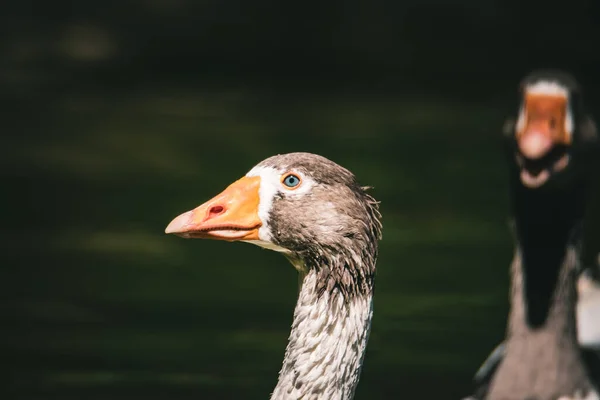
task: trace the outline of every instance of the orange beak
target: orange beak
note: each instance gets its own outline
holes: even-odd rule
[[[517,133],[517,141],[520,152],[526,157],[530,159],[538,159],[548,154],[555,145],[568,145],[571,143],[570,132],[565,131],[564,126],[566,115],[566,98],[559,96],[535,95],[526,95],[526,105],[527,119],[522,130]]]
[[[548,124],[543,121],[536,121],[534,122],[528,123],[527,127],[518,138],[518,146],[521,153],[526,157],[532,159],[537,159],[542,157],[548,153],[556,143],[552,136]]]
[[[165,233],[174,234],[186,238],[203,238],[232,241],[243,240],[259,240],[258,231],[262,224],[258,214],[260,177],[243,177],[229,186],[221,193],[212,199],[192,210],[184,213],[175,218],[166,228]]]

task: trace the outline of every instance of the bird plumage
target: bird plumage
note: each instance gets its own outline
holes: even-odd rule
[[[511,188],[511,213],[513,217],[516,247],[511,269],[511,302],[506,341],[497,347],[476,375],[477,388],[474,398],[492,400],[555,400],[561,397],[597,398],[600,376],[594,366],[595,355],[581,350],[577,332],[577,278],[580,271],[581,226],[584,216],[590,177],[589,161],[597,156],[597,136],[593,122],[583,109],[579,85],[569,75],[552,71],[533,72],[521,84],[519,116],[505,124],[506,147],[509,164]]]

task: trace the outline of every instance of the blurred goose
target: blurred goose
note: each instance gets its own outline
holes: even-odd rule
[[[477,393],[471,398],[491,400],[556,400],[575,399],[598,400],[600,383],[599,355],[589,350],[582,350],[579,343],[587,334],[599,329],[598,318],[590,318],[590,305],[582,298],[595,290],[587,272],[579,282],[581,301],[577,303],[577,278],[581,268],[579,259],[582,225],[590,179],[590,162],[597,156],[597,134],[592,119],[583,112],[578,84],[564,72],[533,72],[521,84],[521,106],[517,120],[509,120],[505,126],[510,169],[511,208],[516,242],[516,247],[511,269],[511,304],[506,341],[495,349],[476,375]]]
[[[382,227],[377,202],[365,191],[369,188],[359,186],[351,172],[324,157],[307,153],[291,153],[271,157],[260,163],[214,198],[196,208],[177,217],[166,227],[166,232],[186,238],[200,238],[246,242],[283,253],[301,275],[302,279],[288,343],[278,382],[270,399],[352,399],[358,382],[369,334],[373,310],[372,305],[375,268]]]
[[[600,253],[598,256],[597,266],[585,268],[579,277],[577,284],[578,297],[577,308],[577,327],[578,341],[582,351],[583,356],[590,370],[597,374],[600,374],[600,284],[594,274],[600,273]],[[505,348],[505,343],[503,342],[496,347],[477,371],[474,380],[478,389],[478,396],[475,398],[484,398],[484,395],[496,369],[504,356]]]

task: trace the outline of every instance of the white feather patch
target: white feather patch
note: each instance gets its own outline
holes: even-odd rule
[[[585,275],[581,275],[578,281],[578,289],[579,297],[577,305],[578,340],[582,346],[596,349],[600,349],[600,286],[591,278]]]
[[[259,192],[259,198],[258,215],[263,225],[259,229],[259,237],[260,241],[248,241],[248,242],[267,248],[278,251],[286,252],[287,250],[273,244],[272,241],[272,234],[269,222],[270,214],[275,196],[279,193],[284,193],[287,197],[302,196],[311,190],[314,185],[314,181],[298,171],[283,171],[272,167],[256,166],[245,175],[251,177],[257,176],[261,178]],[[282,176],[287,172],[292,172],[299,176],[302,181],[300,186],[292,190],[285,188],[281,181]]]
[[[552,81],[539,81],[532,84],[527,85],[525,89],[526,93],[535,95],[558,96],[566,98],[570,97],[569,96],[569,90],[564,86],[556,82]]]
[[[268,223],[270,211],[272,207],[273,200],[278,191],[278,187],[280,184],[280,173],[275,169],[267,167],[256,166],[245,175],[251,177],[257,176],[261,178],[259,192],[259,198],[258,215],[263,225],[259,229],[259,237],[261,241],[270,243],[272,238],[270,228]],[[260,243],[256,243],[255,244],[260,245]]]
[[[271,250],[283,253],[290,253],[290,250],[287,249],[277,245],[271,242],[269,242],[261,240],[244,240],[244,242],[256,245],[265,249]],[[260,232],[259,230],[259,234],[260,236]]]
[[[596,391],[592,390],[589,391],[587,395],[583,395],[579,392],[577,393],[573,396],[562,396],[557,400],[600,400],[600,396],[599,395]]]

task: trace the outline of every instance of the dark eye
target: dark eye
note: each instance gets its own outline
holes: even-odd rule
[[[283,184],[286,186],[290,188],[294,188],[298,186],[299,185],[301,181],[299,177],[293,174],[288,174],[283,180]]]
[[[556,119],[554,118],[550,118],[549,123],[549,125],[550,129],[554,129],[556,126]]]

